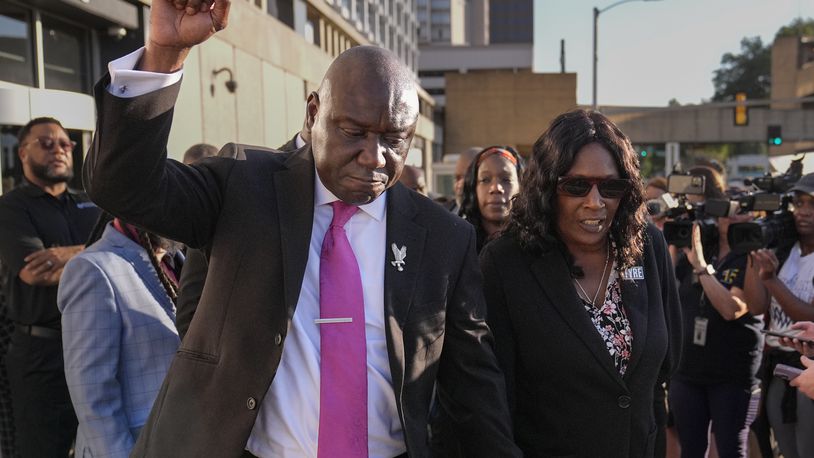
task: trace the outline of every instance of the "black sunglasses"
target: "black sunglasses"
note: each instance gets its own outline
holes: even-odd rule
[[[58,145],[67,153],[71,153],[75,147],[77,143],[74,141],[63,140],[59,140],[58,142],[51,137],[38,137],[30,142],[26,143],[24,146],[37,142],[42,149],[46,151],[52,151]]]
[[[630,187],[630,180],[622,178],[602,178],[590,177],[568,176],[562,176],[558,178],[557,190],[562,194],[574,197],[584,197],[590,192],[594,185],[596,185],[601,196],[610,199],[617,199],[623,197]]]

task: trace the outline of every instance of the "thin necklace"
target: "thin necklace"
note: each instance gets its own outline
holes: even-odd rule
[[[601,290],[603,285],[605,276],[610,259],[610,246],[608,245],[607,249],[607,253],[606,260],[597,290],[594,295],[591,304],[596,307],[596,301]],[[581,291],[584,298],[586,301],[590,298],[587,293],[579,282],[575,277],[574,280],[580,291]]]

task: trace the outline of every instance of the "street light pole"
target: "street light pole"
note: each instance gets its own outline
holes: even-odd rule
[[[601,11],[595,6],[593,9],[593,47],[592,90],[592,108],[595,112],[598,108],[597,95],[597,74],[598,52],[598,46],[597,42],[598,38],[598,19]]]
[[[622,4],[637,1],[661,1],[659,0],[621,0],[602,9],[595,7],[593,9],[593,74],[592,83],[593,87],[592,108],[595,112],[598,108],[597,91],[597,78],[598,56],[598,21],[600,14]]]

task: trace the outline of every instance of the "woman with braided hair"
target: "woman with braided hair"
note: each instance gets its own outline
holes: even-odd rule
[[[180,341],[175,325],[176,312],[175,307],[178,272],[170,262],[175,244],[131,225],[108,214],[103,214],[92,234],[86,250],[66,264],[58,291],[58,307],[62,313],[63,345],[66,378],[73,405],[79,421],[75,448],[77,456],[96,456],[127,457],[130,452],[147,417]]]

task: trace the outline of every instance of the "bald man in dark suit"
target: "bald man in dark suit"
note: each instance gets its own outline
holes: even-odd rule
[[[413,75],[391,52],[375,47],[353,47],[334,60],[317,91],[308,96],[307,121],[311,144],[292,153],[267,154],[276,150],[230,144],[223,148],[245,154],[245,161],[214,157],[189,167],[166,159],[166,145],[184,59],[190,48],[226,25],[229,1],[217,0],[211,6],[198,0],[153,1],[148,47],[110,64],[114,71],[96,86],[99,123],[85,169],[85,184],[99,205],[145,228],[209,252],[209,277],[195,315],[134,449],[133,456],[228,457],[253,456],[328,456],[346,440],[340,433],[334,443],[323,443],[324,431],[339,426],[364,434],[364,451],[343,456],[431,456],[427,424],[436,391],[470,456],[520,456],[513,443],[503,381],[492,347],[471,226],[429,200],[397,184],[418,120],[418,99]],[[367,383],[364,418],[352,421],[332,407],[341,399],[321,396],[332,380],[320,379],[327,351],[336,358],[334,349],[320,346],[331,326],[358,323],[351,318],[325,317],[323,299],[336,295],[335,272],[322,272],[328,234],[345,239],[357,266],[365,355],[360,383]],[[130,70],[168,74],[144,93],[125,81]],[[347,222],[332,222],[350,207],[354,212]],[[355,413],[360,404],[347,404]]]

